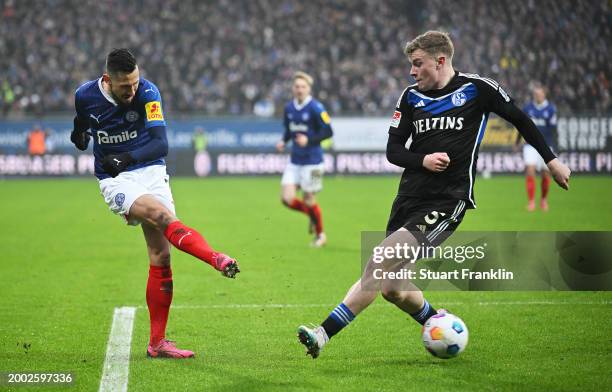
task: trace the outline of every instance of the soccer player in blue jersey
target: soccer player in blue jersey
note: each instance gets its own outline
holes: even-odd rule
[[[281,202],[289,208],[306,214],[309,219],[309,232],[315,231],[315,236],[312,245],[316,247],[322,247],[327,241],[323,228],[322,214],[320,206],[316,203],[315,194],[321,190],[324,170],[322,141],[331,137],[333,133],[329,115],[322,104],[311,96],[311,90],[313,82],[312,77],[304,72],[296,72],[293,77],[292,92],[294,98],[285,106],[284,115],[284,125],[285,131],[282,140],[275,146],[279,152],[283,152],[287,143],[292,142],[290,162],[285,169],[281,182]],[[302,191],[303,201],[296,197],[298,188]]]
[[[192,351],[180,349],[171,341],[164,337],[173,291],[172,271],[170,265],[170,244],[208,263],[227,277],[232,278],[240,271],[236,260],[211,248],[198,231],[185,225],[177,219],[164,159],[168,151],[165,121],[160,93],[153,83],[139,76],[139,68],[133,55],[126,49],[115,49],[108,54],[106,61],[106,71],[102,77],[85,83],[76,90],[75,97],[76,114],[71,140],[79,150],[86,150],[92,136],[95,161],[95,175],[98,179],[101,193],[110,210],[124,219],[130,225],[137,225],[141,223],[150,261],[150,266],[146,292],[146,298],[150,316],[150,339],[146,354],[153,358],[186,358],[195,356]]]
[[[539,84],[535,84],[532,89],[533,100],[526,105],[523,110],[532,120],[541,133],[549,147],[554,148],[554,136],[556,131],[557,115],[555,106],[547,100],[545,90],[543,86]],[[535,148],[529,144],[524,144],[523,149],[523,156],[525,164],[526,183],[526,187],[528,198],[528,211],[534,211],[536,207],[535,200],[536,176],[537,170],[541,171],[541,189],[540,208],[544,211],[548,211],[549,206],[547,199],[550,181],[550,175],[547,167]],[[517,146],[522,138],[519,133],[516,140]]]
[[[409,42],[404,51],[411,63],[410,74],[417,82],[407,87],[398,100],[388,132],[387,159],[392,163],[404,168],[397,195],[393,203],[386,230],[387,236],[377,248],[385,250],[401,248],[423,250],[421,246],[436,247],[452,234],[463,219],[466,209],[475,208],[474,185],[479,145],[482,139],[489,113],[494,112],[513,124],[544,159],[555,181],[564,189],[568,189],[570,170],[556,158],[529,117],[515,106],[509,95],[493,80],[476,75],[457,72],[452,65],[454,47],[448,34],[437,31],[429,31]],[[298,337],[309,355],[316,358],[326,343],[350,323],[375,300],[379,293],[421,325],[438,312],[425,298],[421,290],[411,280],[381,279],[374,271],[382,271],[401,276],[404,269],[412,269],[417,258],[401,257],[389,252],[392,256],[382,261],[371,256],[360,279],[349,290],[343,300],[320,325],[312,328],[304,326],[298,327]],[[409,138],[413,139],[408,149],[406,145]]]

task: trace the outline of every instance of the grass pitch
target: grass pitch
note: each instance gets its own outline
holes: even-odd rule
[[[430,292],[425,295],[435,307],[446,307],[464,319],[470,330],[470,345],[457,360],[437,360],[422,349],[419,327],[404,314],[379,299],[326,347],[318,360],[311,360],[294,337],[297,325],[322,321],[360,274],[359,250],[361,230],[383,230],[398,183],[397,177],[326,178],[324,191],[319,195],[330,245],[323,249],[309,249],[306,217],[283,208],[278,199],[279,178],[172,179],[172,186],[179,217],[188,225],[199,229],[213,246],[238,258],[243,271],[235,281],[224,279],[208,266],[187,255],[173,249],[174,299],[167,333],[183,347],[196,350],[197,359],[184,361],[147,360],[145,354],[149,324],[144,298],[148,264],[141,229],[126,226],[106,209],[95,180],[20,180],[0,182],[3,223],[0,228],[3,295],[0,302],[0,371],[74,372],[76,382],[67,390],[98,390],[114,308],[123,305],[138,306],[131,347],[129,390],[228,390],[380,390],[605,390],[610,386],[612,292]],[[467,211],[460,230],[612,230],[612,179],[605,177],[573,177],[569,193],[554,187],[550,195],[551,212],[526,213],[523,178],[501,177],[476,182],[477,210]]]

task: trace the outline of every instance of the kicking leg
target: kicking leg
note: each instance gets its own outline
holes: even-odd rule
[[[240,271],[236,260],[222,253],[217,252],[212,249],[198,231],[185,225],[177,219],[175,215],[158,200],[154,196],[146,194],[136,199],[130,208],[129,215],[129,219],[135,219],[140,221],[163,234],[168,241],[177,248],[198,258],[206,262],[221,272],[224,276],[232,278]]]
[[[170,262],[170,245],[168,241],[160,231],[144,223],[142,227],[147,246],[150,263],[149,274],[146,291],[146,300],[150,316],[150,339],[147,351],[147,356],[153,358],[189,358],[194,356],[193,351],[177,349],[173,342],[165,340],[165,333],[173,292],[173,283]]]
[[[549,208],[547,200],[547,197],[550,185],[550,174],[548,170],[543,169],[541,175],[541,195],[540,208],[544,211],[548,211]]]
[[[393,303],[422,324],[437,311],[424,300],[422,292],[411,283],[406,281],[396,282],[381,281],[374,278],[374,270],[381,267],[371,257],[362,276],[349,290],[342,303],[338,305],[322,323],[320,327],[310,328],[301,325],[298,330],[298,336],[301,343],[305,345],[308,353],[314,358],[318,357],[320,351],[330,338],[338,333],[373,302],[380,291],[385,299]],[[400,229],[387,237],[379,246],[386,247],[394,247],[398,244],[412,246],[419,246],[418,242],[410,232],[404,229]],[[388,260],[385,267],[385,271],[398,271],[411,265],[409,260],[396,261]]]

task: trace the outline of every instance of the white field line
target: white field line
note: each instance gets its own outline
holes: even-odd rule
[[[111,391],[123,392],[127,391],[129,371],[129,362],[133,327],[135,314],[137,309],[136,307],[120,307],[114,309],[113,320],[107,346],[107,350],[99,390],[101,392]]]
[[[555,301],[551,300],[533,301],[526,300],[524,301],[491,301],[469,302],[444,302],[439,305],[448,306],[474,305],[483,306],[505,306],[528,305],[561,306],[570,305],[612,305],[612,301]],[[266,308],[308,308],[333,307],[337,305],[332,303],[324,304],[273,304],[210,304],[188,305],[173,305],[171,309],[243,309]],[[387,304],[374,304],[370,306],[391,306]],[[135,306],[140,309],[146,309],[146,305]]]

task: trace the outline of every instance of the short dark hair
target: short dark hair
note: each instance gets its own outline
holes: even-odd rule
[[[128,49],[124,48],[114,49],[107,55],[106,62],[106,69],[107,73],[111,74],[124,73],[128,74],[134,71],[137,65],[136,60],[134,56]]]
[[[427,31],[406,44],[404,52],[409,58],[415,50],[421,49],[429,55],[433,57],[443,54],[450,60],[452,59],[454,52],[454,46],[448,33],[440,31]]]

